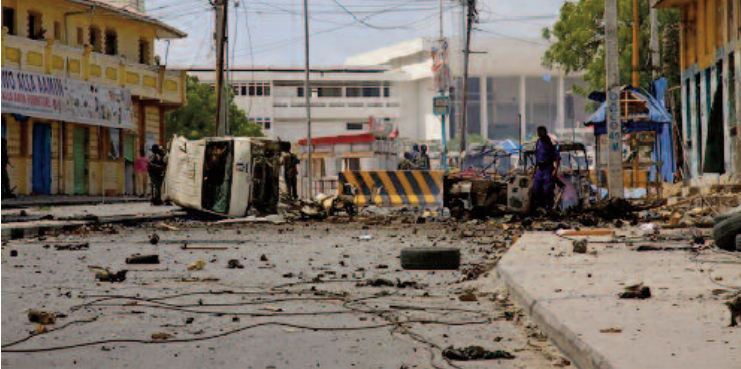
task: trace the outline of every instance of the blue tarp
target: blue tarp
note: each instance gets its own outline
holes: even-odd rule
[[[662,180],[672,183],[676,164],[674,157],[672,134],[672,117],[666,109],[664,102],[664,97],[667,87],[667,81],[664,77],[653,82],[654,96],[641,90],[628,86],[623,89],[629,91],[637,98],[646,101],[649,109],[649,115],[648,120],[635,121],[631,120],[622,122],[622,132],[627,133],[649,131],[656,131],[657,137],[654,149],[653,158],[655,162],[657,152],[662,163],[661,172]],[[595,136],[606,134],[606,126],[605,119],[606,103],[603,102],[599,108],[584,122],[585,125],[593,127]],[[653,180],[656,168],[652,168],[650,174]]]

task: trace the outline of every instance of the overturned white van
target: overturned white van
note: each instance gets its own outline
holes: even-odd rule
[[[280,158],[282,153],[290,150],[290,143],[261,138],[235,137],[214,137],[197,140],[190,140],[176,135],[170,143],[163,193],[164,199],[185,208],[233,217],[245,216],[250,208],[265,214],[276,213],[279,199]]]

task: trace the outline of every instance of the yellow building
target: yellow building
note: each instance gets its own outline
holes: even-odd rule
[[[185,98],[185,73],[178,71],[170,71],[161,66],[153,53],[155,39],[184,38],[183,32],[147,16],[129,2],[108,0],[2,0],[2,133],[7,142],[10,184],[16,194],[51,194],[116,195],[134,192],[133,160],[138,156],[139,150],[156,143],[164,144],[164,115],[167,110],[183,105]]]
[[[718,172],[737,176],[741,175],[741,127],[738,114],[741,110],[741,77],[741,25],[741,0],[660,0],[656,6],[660,8],[678,8],[681,12],[680,61],[682,73],[682,131],[690,175],[693,180],[716,179]]]

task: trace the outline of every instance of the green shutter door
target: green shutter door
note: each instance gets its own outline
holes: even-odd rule
[[[74,170],[74,194],[79,195],[87,194],[88,180],[86,151],[87,145],[87,129],[83,127],[75,127],[73,135],[73,148]]]

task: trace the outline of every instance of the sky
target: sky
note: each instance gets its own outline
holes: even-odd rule
[[[309,0],[310,50],[310,64],[323,66],[343,64],[347,57],[418,37],[437,37],[439,33],[439,0]],[[229,16],[230,37],[229,63],[235,67],[266,66],[304,66],[303,0],[230,0]],[[146,9],[148,14],[188,33],[188,38],[157,42],[157,52],[170,67],[213,66],[215,55],[213,37],[214,13],[207,0],[146,0]],[[479,22],[472,37],[502,37],[529,42],[540,38],[542,28],[550,25],[557,19],[558,11],[564,0],[478,0]],[[459,37],[462,24],[460,0],[443,0],[443,30],[446,37]]]

